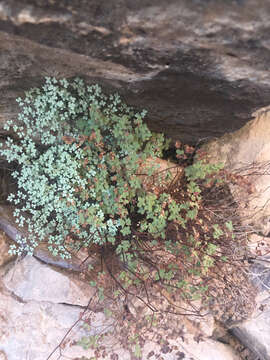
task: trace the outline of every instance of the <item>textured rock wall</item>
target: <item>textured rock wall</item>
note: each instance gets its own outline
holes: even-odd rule
[[[251,280],[259,291],[256,300],[256,308],[247,320],[232,329],[232,333],[239,338],[241,342],[251,349],[260,360],[270,360],[270,299],[269,295],[270,285],[270,256],[269,258],[270,246],[269,236],[270,230],[270,151],[270,106],[258,110],[254,114],[254,119],[249,122],[239,130],[233,133],[229,133],[218,139],[210,142],[204,146],[204,150],[207,151],[209,158],[212,162],[223,162],[226,169],[230,172],[235,172],[240,174],[245,182],[240,186],[231,186],[232,193],[239,206],[239,213],[242,217],[243,230],[246,230],[247,243],[251,252],[251,258],[254,258],[254,262],[249,271]],[[246,191],[245,183],[251,191]]]
[[[213,162],[222,162],[227,170],[238,172],[248,182],[250,191],[245,191],[245,187],[232,187],[232,191],[236,200],[239,202],[242,215],[245,223],[254,225],[254,230],[258,231],[267,236],[270,232],[270,180],[269,176],[270,170],[270,132],[269,128],[270,114],[270,107],[269,106],[259,110],[252,115],[255,117],[239,130],[233,133],[229,133],[218,139],[210,142],[203,147],[208,154],[209,159]]]
[[[104,77],[115,80],[105,83],[107,88],[117,88],[129,103],[149,111],[147,120],[153,130],[163,131],[174,140],[180,138],[186,142],[195,143],[201,139],[221,135],[225,132],[238,129],[249,119],[252,112],[258,108],[270,104],[270,78],[268,67],[270,58],[269,27],[270,3],[266,0],[233,0],[225,1],[207,0],[157,0],[153,3],[149,1],[116,0],[112,2],[96,0],[79,2],[30,0],[1,0],[0,5],[0,31],[5,32],[0,43],[11,42],[8,47],[3,45],[0,49],[2,83],[0,87],[2,91],[25,89],[40,82],[43,75],[71,76],[75,75],[92,76],[89,80],[104,83]],[[1,100],[0,109],[9,106],[16,94],[12,93],[8,97]],[[53,49],[63,49],[65,53],[38,46],[37,43]],[[24,39],[32,40],[34,44]]]

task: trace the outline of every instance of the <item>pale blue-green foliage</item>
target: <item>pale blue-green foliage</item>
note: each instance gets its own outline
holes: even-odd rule
[[[5,148],[0,149],[0,155],[5,156],[9,162],[16,161],[19,169],[12,174],[18,185],[18,192],[9,196],[8,200],[18,206],[14,213],[19,226],[26,226],[30,235],[26,238],[17,238],[18,245],[12,245],[10,252],[18,255],[25,251],[32,254],[39,242],[46,241],[51,252],[64,258],[71,256],[66,248],[66,239],[72,233],[77,239],[76,246],[87,246],[91,243],[101,244],[106,241],[113,242],[119,229],[123,235],[130,233],[130,221],[126,218],[128,214],[126,207],[142,188],[140,180],[133,176],[138,169],[140,162],[151,156],[159,156],[165,147],[163,135],[153,135],[142,120],[146,112],[138,114],[121,102],[118,95],[105,96],[98,85],[88,86],[79,78],[69,82],[64,79],[59,81],[54,78],[47,78],[42,89],[33,89],[27,92],[24,99],[16,99],[21,109],[16,124],[10,121],[5,126],[6,130],[13,129],[19,139],[11,138],[7,139]],[[161,228],[152,220],[154,230]],[[79,139],[82,134],[85,137],[81,144]],[[64,140],[70,137],[72,141]],[[94,140],[90,138],[94,133]]]

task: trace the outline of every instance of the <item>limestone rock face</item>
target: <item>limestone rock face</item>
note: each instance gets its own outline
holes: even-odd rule
[[[79,325],[75,327],[68,340],[69,344],[80,339],[86,333],[79,321],[81,314],[87,306],[95,291],[90,285],[77,279],[72,273],[65,271],[60,272],[40,262],[33,257],[27,256],[12,266],[4,276],[0,284],[0,319],[1,323],[0,338],[0,354],[5,354],[7,360],[27,359],[36,360],[46,359],[72,326],[78,322]],[[87,333],[90,337],[109,329],[112,321],[108,322],[104,314],[100,312],[91,314],[91,328]],[[59,351],[53,355],[51,359],[58,359]],[[80,357],[80,347],[78,347],[76,356]]]
[[[25,302],[15,296],[1,292],[0,297],[0,317],[1,321],[0,340],[0,352],[5,360],[19,360],[23,359],[36,360],[42,360],[46,359],[63,338],[68,330],[74,325],[79,318],[82,308],[63,304],[44,301],[31,301]],[[93,318],[93,328],[104,329],[104,326],[108,327],[104,314],[98,313]],[[69,343],[77,340],[85,334],[84,330],[77,326],[70,335]],[[50,359],[55,360],[59,357],[59,350]],[[76,356],[80,357],[82,348],[78,347]],[[96,334],[92,330],[92,335]]]
[[[27,256],[19,261],[0,267],[1,273],[4,273],[3,280],[0,280],[0,355],[2,360],[19,360],[23,359],[36,360],[45,360],[56,349],[50,358],[52,360],[58,359],[60,354],[72,359],[90,358],[95,356],[95,349],[85,349],[76,343],[84,337],[92,337],[105,334],[101,343],[106,351],[103,355],[105,360],[111,360],[113,355],[115,359],[133,360],[131,352],[125,349],[115,336],[114,329],[116,318],[110,317],[101,311],[91,307],[87,308],[90,299],[94,298],[95,289],[90,287],[86,282],[77,278],[78,275],[64,269],[62,270],[54,268],[37,260],[33,257]],[[191,320],[185,319],[181,323],[183,334],[170,342],[170,346],[162,343],[152,343],[149,339],[141,348],[142,360],[146,359],[154,352],[162,356],[164,360],[192,359],[198,357],[203,360],[241,360],[236,353],[228,346],[211,339],[214,327],[213,317],[209,315],[204,318],[202,322],[197,319],[192,319],[198,322],[192,325]],[[196,339],[194,331],[198,332],[201,327],[204,337]],[[85,328],[85,324],[81,318],[91,320]],[[61,343],[61,350],[56,347]],[[167,337],[165,331],[163,337]]]
[[[241,342],[250,349],[252,350],[252,352],[262,360],[269,360],[270,356],[270,295],[269,297],[270,273],[268,269],[268,281],[265,281],[265,275],[263,283],[266,290],[260,292],[256,300],[257,304],[257,308],[249,319],[243,323],[232,329],[233,334],[240,339]],[[263,277],[259,272],[256,276]],[[260,280],[262,281],[262,277]]]
[[[269,176],[270,152],[270,107],[268,106],[253,113],[254,119],[249,122],[242,128],[236,132],[227,134],[219,139],[210,142],[203,147],[207,152],[210,160],[213,162],[223,162],[226,169],[243,175],[243,179],[247,179],[249,184],[250,192],[244,190],[244,196],[240,186],[232,186],[231,189],[233,195],[240,207],[239,211],[243,218],[243,224],[251,226],[250,230],[258,233],[248,235],[248,246],[251,253],[254,257],[254,263],[250,268],[250,276],[251,280],[258,290],[258,294],[256,300],[256,308],[247,320],[232,329],[233,334],[244,344],[250,349],[261,359],[266,360],[270,359],[270,340],[269,336],[270,332],[270,299],[269,295],[270,283],[270,272],[269,241],[270,223],[270,180]]]
[[[204,148],[212,162],[222,162],[227,170],[238,172],[248,182],[250,191],[246,192],[244,198],[240,187],[233,187],[232,191],[236,200],[243,205],[242,214],[245,222],[254,225],[254,229],[266,235],[270,232],[270,179],[269,175],[270,165],[270,107],[268,106],[253,113],[254,119],[248,122],[244,127],[237,131],[232,133],[228,133],[219,139],[209,142]]]
[[[93,296],[94,292],[93,288],[80,281],[75,278],[72,279],[72,275],[63,274],[43,264],[31,256],[27,256],[7,273],[4,278],[4,283],[8,290],[9,290],[24,301],[44,301],[54,303],[61,303],[82,306],[87,306],[89,299]]]
[[[57,341],[60,342],[65,333],[69,328],[76,321],[79,316],[80,308],[70,308],[67,314],[67,306],[59,304],[54,304],[47,302],[31,302],[25,303],[17,300],[13,297],[1,293],[0,298],[1,327],[0,342],[0,350],[6,354],[6,359],[10,360],[30,359],[45,359],[53,349]]]
[[[65,1],[15,0],[0,0],[0,68],[1,74],[0,87],[2,95],[0,105],[2,122],[8,107],[11,115],[15,115],[17,110],[13,102],[14,98],[27,88],[40,84],[44,76],[70,77],[76,75],[84,77],[90,82],[99,82],[109,91],[117,89],[124,97],[126,101],[140,109],[145,108],[149,111],[147,120],[152,130],[165,132],[169,137],[191,143],[207,137],[220,136],[226,132],[238,129],[250,119],[250,114],[256,109],[269,104],[270,94],[270,78],[269,73],[270,45],[268,36],[270,7],[269,0],[231,0],[227,1],[203,0],[136,1],[130,0],[98,0],[71,2],[68,6]]]
[[[4,360],[19,360],[23,359],[36,360],[45,360],[64,339],[61,349],[61,354],[65,357],[75,359],[95,357],[95,349],[84,349],[75,343],[85,336],[94,336],[102,334],[107,334],[103,342],[106,350],[103,359],[110,360],[113,353],[116,359],[130,360],[134,358],[130,352],[126,350],[116,341],[113,331],[114,319],[108,318],[101,312],[87,312],[91,319],[91,326],[85,329],[79,320],[84,308],[76,304],[82,302],[74,297],[72,306],[62,277],[60,282],[52,282],[56,275],[52,275],[52,269],[45,264],[42,271],[41,266],[36,264],[37,260],[26,257],[23,261],[23,265],[18,264],[11,268],[4,280],[5,285],[1,284],[0,301],[0,319],[1,323],[0,334],[0,358]],[[241,360],[229,346],[207,338],[196,342],[191,334],[186,333],[184,341],[180,338],[172,342],[171,346],[175,346],[179,349],[171,351],[172,347],[147,341],[141,350],[142,354],[141,360],[147,359],[151,352],[162,355],[164,360],[193,359],[197,357],[203,360]],[[54,360],[59,359],[60,349],[56,350],[49,359]],[[40,275],[39,282],[34,280],[36,270]],[[28,286],[32,285],[33,290],[27,289],[25,282],[28,282]],[[18,277],[26,276],[17,284]],[[28,273],[23,269],[29,265]],[[55,292],[63,292],[63,295],[55,294]],[[9,277],[12,272],[15,279]],[[72,289],[72,283],[73,279],[69,280]],[[46,283],[47,291],[43,290]],[[31,278],[31,282],[27,281]]]

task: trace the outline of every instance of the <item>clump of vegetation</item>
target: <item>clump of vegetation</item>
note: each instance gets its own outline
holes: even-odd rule
[[[209,287],[210,274],[220,274],[227,259],[234,250],[227,244],[234,240],[233,224],[229,217],[216,216],[208,194],[217,194],[217,190],[223,187],[220,183],[224,177],[221,164],[212,165],[199,158],[195,163],[188,161],[194,154],[194,148],[176,142],[176,163],[169,169],[160,171],[156,161],[169,146],[162,134],[152,133],[143,121],[146,111],[139,113],[122,102],[118,95],[104,95],[98,85],[88,86],[81,78],[70,81],[47,78],[42,88],[29,90],[24,99],[17,98],[21,111],[15,124],[11,121],[5,125],[5,130],[14,130],[14,136],[8,138],[4,147],[0,148],[0,155],[5,156],[8,161],[16,164],[16,170],[11,174],[17,183],[18,191],[9,195],[8,200],[16,206],[14,213],[18,225],[28,229],[29,237],[19,237],[10,249],[11,254],[33,253],[40,242],[45,242],[53,255],[68,258],[83,247],[88,249],[89,256],[100,257],[101,268],[89,266],[86,272],[92,276],[91,285],[96,287],[101,301],[110,290],[110,298],[117,300],[121,294],[134,295],[150,310],[156,312],[157,294],[161,297],[162,311],[172,314],[184,314],[184,307],[176,305],[175,299],[188,302],[198,299],[207,300],[211,294]]]
[[[160,156],[165,146],[163,135],[153,135],[142,121],[144,113],[136,113],[121,103],[118,95],[106,97],[98,86],[85,86],[82,80],[76,79],[70,84],[65,80],[48,79],[42,89],[33,89],[27,93],[25,100],[17,99],[22,110],[18,118],[19,124],[6,123],[5,129],[12,127],[19,139],[7,138],[7,149],[0,151],[10,161],[17,161],[20,170],[13,172],[13,177],[17,180],[19,191],[9,196],[9,200],[19,207],[15,213],[20,226],[27,224],[31,237],[27,239],[18,239],[18,246],[12,247],[12,252],[20,254],[23,250],[32,253],[39,242],[46,239],[53,254],[65,257],[71,257],[68,250],[70,238],[78,240],[73,244],[76,248],[94,243],[102,245],[107,242],[114,244],[118,231],[124,236],[130,233],[131,220],[129,215],[134,211],[135,199],[142,199],[141,181],[135,175],[140,165],[146,158]],[[151,217],[150,211],[141,203],[140,210]],[[25,218],[24,212],[31,214],[31,218]],[[147,202],[150,197],[146,194]],[[155,226],[153,222],[151,229]]]
[[[143,122],[146,111],[138,113],[120,101],[119,95],[105,96],[98,85],[88,86],[80,79],[69,82],[65,79],[46,78],[46,84],[40,89],[33,89],[26,93],[25,99],[17,99],[21,110],[16,123],[8,122],[5,126],[6,131],[13,128],[17,138],[8,137],[5,149],[0,150],[9,162],[15,162],[19,165],[12,175],[17,180],[18,192],[9,195],[8,200],[17,206],[14,214],[19,226],[27,226],[30,235],[26,238],[21,237],[10,248],[11,253],[20,255],[23,251],[32,254],[39,242],[46,242],[51,253],[68,259],[73,251],[96,244],[101,249],[108,248],[115,253],[129,271],[124,270],[118,275],[125,288],[134,283],[138,284],[149,275],[145,274],[146,266],[140,264],[145,255],[143,250],[145,246],[154,254],[157,248],[163,247],[170,255],[167,263],[150,272],[156,280],[171,282],[179,265],[193,259],[189,272],[206,273],[208,268],[214,265],[214,254],[217,248],[214,240],[220,238],[224,233],[217,223],[206,232],[203,239],[191,232],[189,223],[199,221],[203,227],[202,219],[198,218],[201,201],[201,186],[211,179],[221,166],[206,164],[200,161],[185,168],[184,183],[178,182],[177,194],[168,186],[164,186],[164,177],[153,176],[159,172],[155,164],[155,158],[160,157],[168,145],[162,134],[153,134]],[[172,227],[187,234],[183,239],[170,238],[168,233]],[[155,178],[154,191],[150,191],[143,184],[145,176]],[[165,183],[169,185],[172,174],[168,170]],[[184,287],[185,281],[177,279],[176,287]],[[183,156],[184,151],[178,148],[177,157]],[[138,176],[143,169],[144,176]]]

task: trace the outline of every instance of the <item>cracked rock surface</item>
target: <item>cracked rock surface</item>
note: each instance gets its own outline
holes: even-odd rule
[[[30,256],[26,256],[22,260],[14,262],[0,268],[2,277],[0,281],[0,354],[4,360],[45,360],[62,340],[68,332],[68,336],[61,348],[61,354],[71,359],[90,358],[96,354],[93,349],[84,349],[75,343],[84,336],[93,336],[104,333],[108,334],[105,339],[106,352],[105,360],[111,359],[111,355],[116,354],[120,360],[132,360],[133,356],[118,343],[114,336],[113,329],[114,320],[105,316],[102,311],[90,311],[91,326],[86,328],[82,326],[82,322],[77,322],[81,314],[95,290],[86,283],[77,279],[72,272],[55,268],[41,262]],[[147,341],[142,349],[142,359],[147,359],[148,354],[155,351],[161,354],[164,360],[178,360],[181,354],[187,360],[199,358],[203,360],[236,360],[240,359],[229,346],[209,338],[199,342],[195,341],[192,334],[186,333],[184,342],[180,337],[172,343],[183,351],[171,351],[168,347]],[[49,359],[54,360],[59,359],[59,348]],[[209,324],[210,337],[213,330]]]
[[[32,257],[28,256],[14,263],[6,273],[2,267],[3,279],[0,283],[0,350],[8,360],[45,360],[51,352],[61,341],[67,332],[79,319],[82,312],[93,295],[95,290],[87,284],[77,279],[72,273],[62,272],[44,264]],[[110,324],[102,312],[92,313],[91,330],[87,332],[89,336],[108,330]],[[78,340],[86,334],[85,330],[81,327],[82,323],[79,323],[70,334],[69,342]],[[76,356],[80,357],[83,352],[83,348],[75,346]],[[59,350],[50,359],[57,359],[59,355]]]
[[[17,265],[7,273],[3,279],[4,284],[7,288],[10,291],[23,301],[42,301],[59,304],[64,304],[80,306],[87,306],[89,299],[93,296],[95,291],[93,288],[81,281],[71,274],[63,273],[47,266],[31,256],[27,256],[16,264]]]

